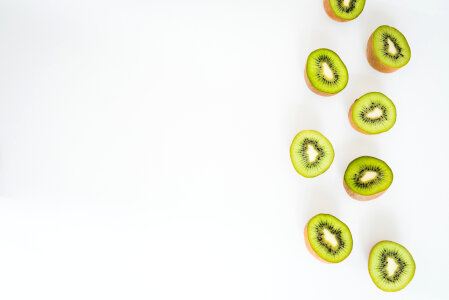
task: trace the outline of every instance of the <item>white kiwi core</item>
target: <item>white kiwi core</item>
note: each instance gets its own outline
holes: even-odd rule
[[[390,54],[394,56],[395,55],[396,55],[398,51],[393,41],[392,42],[390,38],[388,38],[387,41],[388,45],[388,49],[387,50]]]
[[[309,144],[308,144],[306,152],[308,157],[309,162],[311,163],[315,162],[319,155],[319,153],[313,145]]]
[[[392,277],[394,275],[397,270],[399,266],[395,258],[391,257],[387,257],[386,261],[387,261],[386,267],[385,267],[387,274],[388,277]]]
[[[343,4],[344,7],[349,7],[349,5],[351,1],[352,0],[344,0],[342,4]]]
[[[333,80],[334,78],[334,74],[332,70],[326,62],[322,62],[322,69],[324,77],[329,80]]]
[[[327,243],[334,247],[334,248],[338,246],[338,241],[335,235],[336,234],[331,233],[328,229],[324,228],[323,231],[323,236]]]
[[[370,181],[376,178],[378,174],[376,173],[378,172],[372,171],[366,171],[360,179],[361,182],[365,183]]]
[[[365,116],[370,119],[376,119],[380,118],[383,114],[383,112],[381,108],[375,107],[375,108],[368,112]]]

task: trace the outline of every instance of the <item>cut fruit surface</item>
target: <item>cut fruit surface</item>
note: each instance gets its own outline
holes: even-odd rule
[[[305,233],[306,245],[311,253],[320,260],[331,263],[338,263],[348,257],[352,250],[353,242],[351,233],[347,225],[342,222],[334,216],[327,214],[319,214],[310,219],[305,228]]]
[[[312,52],[308,57],[306,65],[306,81],[311,89],[315,92],[319,91],[327,95],[332,95],[337,93],[344,89],[348,81],[348,72],[344,64],[336,53],[328,49],[319,49]]]
[[[291,160],[296,171],[304,177],[315,177],[325,172],[330,166],[334,158],[334,151],[332,145],[327,138],[317,131],[311,130],[304,130],[297,134],[293,140],[291,145],[290,152]]]
[[[324,0],[325,2],[327,1],[332,13],[341,21],[347,21],[352,20],[356,18],[360,15],[364,8],[365,4],[365,0]],[[326,2],[325,7],[326,9]]]
[[[399,244],[391,241],[381,241],[373,247],[370,253],[368,266],[370,275],[376,286],[385,291],[390,292],[394,292],[403,289],[412,279],[414,275],[416,266],[412,256],[406,248]]]
[[[376,92],[372,92],[364,95],[355,101],[350,110],[351,125],[357,130],[367,134],[378,134],[387,131],[392,128],[396,121],[396,109],[394,104],[388,97],[381,93]]]
[[[383,160],[368,156],[362,156],[352,161],[348,166],[345,172],[344,177],[345,188],[346,188],[351,197],[361,200],[372,200],[367,198],[366,199],[362,198],[358,199],[356,195],[365,196],[379,195],[388,189],[393,180],[393,173],[389,166]],[[350,193],[351,190],[354,194]]]
[[[372,35],[371,44],[367,46],[370,47],[371,46],[376,57],[380,62],[380,63],[389,67],[397,69],[402,67],[406,65],[409,61],[411,57],[411,53],[409,45],[406,39],[402,33],[393,27],[384,25],[377,28]]]

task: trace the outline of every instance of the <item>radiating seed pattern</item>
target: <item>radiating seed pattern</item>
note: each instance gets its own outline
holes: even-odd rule
[[[348,6],[343,6],[344,0],[338,0],[337,3],[338,4],[337,6],[339,10],[346,13],[350,13],[353,9],[354,10],[357,0],[351,0]]]
[[[322,54],[316,58],[314,62],[315,62],[316,66],[319,71],[315,74],[316,79],[322,83],[328,86],[330,86],[337,85],[339,81],[339,76],[337,72],[336,71],[331,59],[327,56]],[[333,80],[329,80],[323,76],[323,70],[322,63],[326,63],[334,74]]]
[[[368,165],[361,165],[359,168],[358,172],[354,173],[354,174],[352,178],[353,181],[356,186],[362,189],[368,189],[382,181],[384,178],[384,174],[382,169],[376,166]],[[361,179],[367,171],[372,171],[377,173],[377,175],[374,179],[367,182],[362,182]]]
[[[334,228],[334,226],[326,221],[321,221],[320,223],[315,226],[315,228],[317,239],[320,245],[326,249],[328,253],[332,254],[333,255],[337,255],[341,249],[345,248],[345,243],[343,239],[342,238],[342,234],[341,230],[337,229]],[[335,248],[330,245],[325,241],[324,236],[324,229],[330,230],[329,231],[333,234],[334,234],[338,242],[338,244]]]

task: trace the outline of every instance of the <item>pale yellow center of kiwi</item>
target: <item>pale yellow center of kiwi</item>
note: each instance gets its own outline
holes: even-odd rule
[[[326,242],[334,248],[338,246],[338,241],[335,235],[336,234],[331,233],[328,229],[324,228],[323,231],[323,236]]]
[[[343,4],[344,7],[349,7],[349,5],[351,1],[352,0],[344,0],[342,4]]]
[[[372,171],[366,171],[360,179],[361,182],[364,183],[368,182],[376,178],[378,174],[376,173],[378,172]]]
[[[398,51],[393,41],[389,38],[387,38],[388,47],[387,51],[392,55],[396,55]]]
[[[309,144],[308,144],[306,152],[308,157],[309,162],[313,163],[313,161],[314,163],[319,155],[319,153],[313,145]]]
[[[369,111],[365,116],[370,119],[376,119],[380,118],[383,114],[383,112],[380,108],[376,107],[375,108]]]
[[[334,79],[334,74],[332,70],[326,62],[322,62],[322,70],[324,77],[330,81]]]
[[[395,258],[391,257],[387,257],[386,262],[387,260],[387,263],[385,267],[386,272],[388,277],[392,277],[395,273],[399,267],[399,265],[396,260]]]

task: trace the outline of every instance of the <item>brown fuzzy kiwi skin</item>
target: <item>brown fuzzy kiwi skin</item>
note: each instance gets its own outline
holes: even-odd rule
[[[349,20],[343,19],[337,16],[333,11],[330,5],[330,0],[323,0],[323,4],[326,14],[332,19],[338,22],[347,22],[351,20]]]
[[[391,73],[396,71],[400,69],[401,68],[394,68],[384,64],[378,59],[374,51],[373,42],[373,36],[374,32],[373,32],[370,37],[367,43],[366,53],[368,62],[372,67],[378,71],[385,73]]]
[[[321,96],[327,96],[325,97],[336,95],[336,94],[325,93],[325,92],[320,91],[314,87],[311,83],[309,79],[306,70],[307,66],[307,62],[304,71],[304,75],[306,83],[309,89],[316,94],[320,95]]]
[[[353,107],[356,102],[359,99],[356,99],[351,106],[348,113],[348,118],[351,125],[355,130],[366,135],[373,135],[373,134],[366,132],[361,129],[357,126],[353,120],[352,115]]]
[[[356,193],[352,190],[349,187],[346,183],[344,179],[343,180],[343,185],[345,190],[351,198],[361,201],[367,201],[372,200],[380,196],[385,193],[386,190],[380,192],[372,195],[367,196],[358,194]]]
[[[308,238],[308,234],[307,230],[308,226],[308,223],[307,223],[304,230],[304,237],[307,250],[317,259],[322,262],[329,264],[333,264],[335,263],[331,262],[325,260],[318,255],[312,248],[310,242]]]

